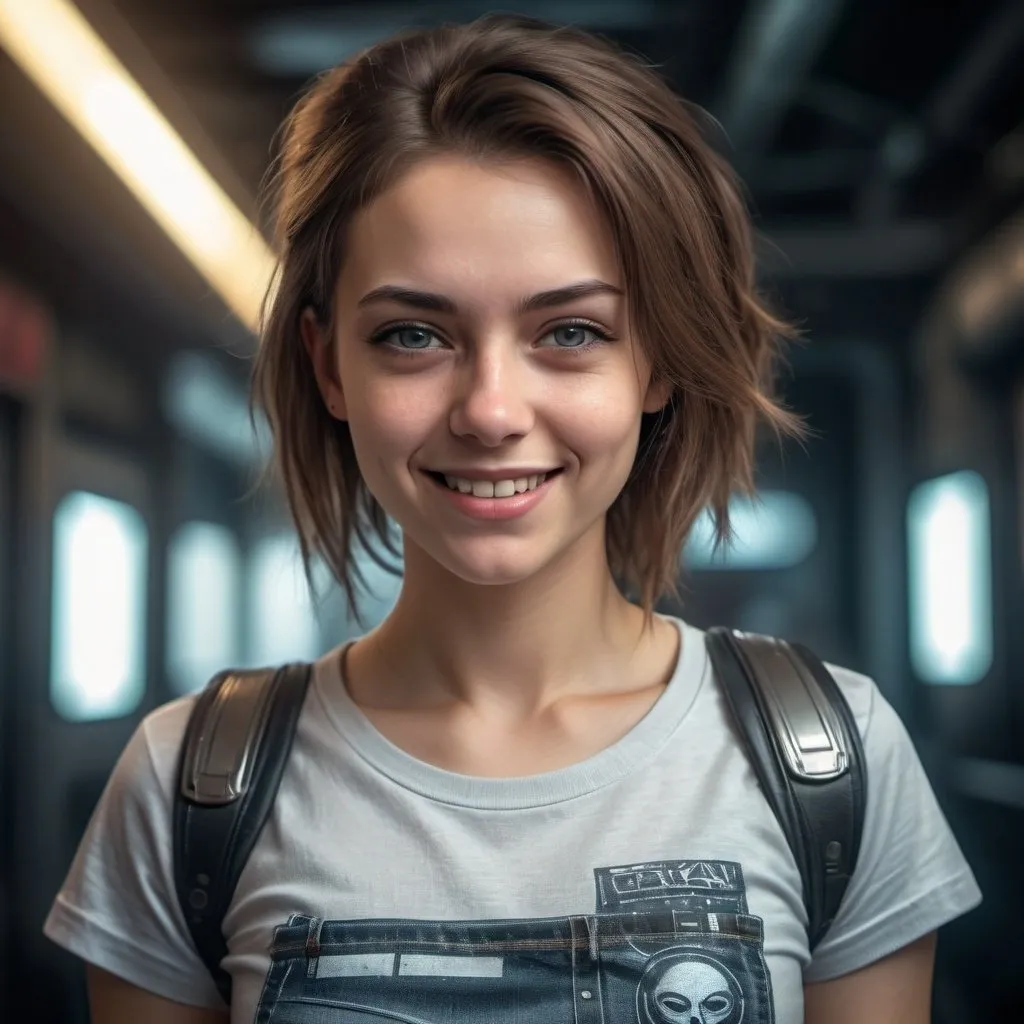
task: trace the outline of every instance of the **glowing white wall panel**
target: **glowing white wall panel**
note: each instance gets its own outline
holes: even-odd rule
[[[224,526],[194,521],[181,527],[172,538],[168,552],[168,591],[167,672],[173,688],[181,695],[201,687],[218,671],[239,664],[239,647],[241,583],[240,553],[233,533]]]
[[[991,556],[989,497],[983,479],[974,472],[961,471],[919,485],[909,499],[907,513],[910,650],[913,667],[921,679],[930,683],[961,684],[977,682],[988,671],[992,658]]]
[[[141,516],[129,505],[80,490],[67,495],[59,505],[54,516],[51,676],[51,701],[58,712],[67,719],[77,721],[123,716],[138,706],[145,689],[145,607],[147,568],[147,531]]]
[[[290,661],[315,659],[322,652],[315,607],[303,573],[297,541],[292,533],[284,533],[263,538],[253,549],[248,574],[249,608],[247,663],[254,666],[275,665]]]
[[[797,565],[810,555],[817,543],[817,523],[813,508],[800,494],[783,491],[763,491],[753,500],[738,496],[730,502],[730,518],[734,535],[731,543],[715,552],[713,547],[714,533],[713,523],[709,513],[702,514],[694,525],[684,551],[683,564],[690,569],[755,570],[783,569]]]
[[[270,449],[269,432],[264,417],[258,416],[253,426],[245,391],[210,358],[197,352],[185,352],[171,360],[163,385],[163,402],[167,416],[183,436],[232,462],[246,466],[263,466]]]

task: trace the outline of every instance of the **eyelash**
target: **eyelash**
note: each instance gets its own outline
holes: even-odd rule
[[[545,333],[544,338],[560,328],[580,328],[588,330],[597,336],[597,340],[578,346],[568,347],[550,346],[571,355],[580,355],[590,351],[599,345],[605,344],[617,340],[613,334],[592,321],[581,319],[574,319],[555,324]],[[418,330],[437,338],[437,334],[434,330],[420,323],[409,321],[391,324],[372,335],[369,340],[371,345],[382,346],[387,344],[387,339],[403,330]],[[414,357],[425,351],[436,351],[436,349],[413,349],[390,345],[390,349],[397,354],[409,357]]]

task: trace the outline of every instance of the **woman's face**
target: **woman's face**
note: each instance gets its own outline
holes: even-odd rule
[[[579,187],[560,170],[539,162],[488,165],[446,156],[420,163],[354,218],[346,240],[347,257],[336,285],[334,339],[322,339],[309,315],[302,325],[327,407],[348,423],[362,475],[370,491],[403,530],[407,549],[413,543],[443,567],[468,583],[517,583],[560,560],[591,531],[603,532],[605,515],[625,484],[636,454],[642,413],[663,406],[666,395],[649,386],[650,372],[631,334],[622,280],[609,230]]]

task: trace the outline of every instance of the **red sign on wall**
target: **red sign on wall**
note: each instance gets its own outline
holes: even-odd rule
[[[43,369],[44,360],[50,341],[52,325],[48,311],[28,293],[11,282],[0,279],[0,384],[12,384],[18,386],[33,385],[39,378]]]

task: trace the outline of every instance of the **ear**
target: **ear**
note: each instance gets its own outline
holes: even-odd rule
[[[668,403],[671,397],[671,387],[666,381],[654,379],[652,375],[646,391],[643,403],[643,413],[655,413],[661,411]]]
[[[314,372],[319,390],[325,405],[332,416],[339,420],[345,420],[347,416],[346,403],[335,360],[334,349],[329,334],[319,322],[313,310],[307,307],[300,315],[300,335]]]

